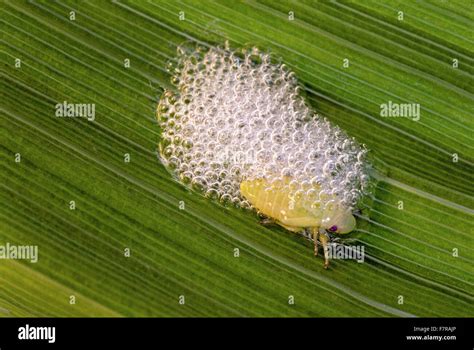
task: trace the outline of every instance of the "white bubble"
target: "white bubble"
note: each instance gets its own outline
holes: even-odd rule
[[[240,195],[240,182],[264,177],[270,183],[280,182],[286,176],[291,176],[290,196],[304,201],[308,208],[319,208],[335,201],[349,208],[354,208],[362,196],[368,193],[369,184],[367,150],[339,128],[314,112],[306,103],[294,74],[285,65],[272,63],[269,55],[254,48],[236,51],[215,47],[207,50],[180,48],[177,65],[168,67],[174,74],[171,80],[177,92],[166,91],[159,102],[157,113],[162,133],[160,144],[160,156],[163,163],[176,174],[177,178],[213,199],[247,208],[252,206]]]

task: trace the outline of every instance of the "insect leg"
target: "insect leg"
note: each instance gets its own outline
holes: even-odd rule
[[[311,227],[312,233],[314,244],[314,255],[317,256],[318,254],[318,243],[319,229],[315,227],[313,227],[312,229]]]
[[[274,225],[275,223],[275,221],[269,218],[262,218],[259,222],[261,225],[266,226]]]
[[[329,260],[328,241],[328,237],[326,233],[320,233],[319,238],[319,239],[322,244],[324,252],[325,263],[324,264],[324,268],[327,269],[329,265]]]

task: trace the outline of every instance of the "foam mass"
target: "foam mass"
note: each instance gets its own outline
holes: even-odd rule
[[[256,48],[233,51],[227,47],[197,48],[185,50],[179,47],[177,63],[171,67],[172,82],[176,89],[165,91],[158,105],[157,113],[162,135],[159,147],[161,161],[184,183],[212,198],[246,208],[251,208],[250,204],[240,193],[240,184],[243,180],[264,179],[270,184],[285,184],[291,198],[314,210],[320,210],[329,204],[342,206],[353,209],[369,187],[368,164],[366,160],[367,150],[338,127],[316,113],[307,104],[293,72],[286,65],[273,63],[269,54],[260,51]]]

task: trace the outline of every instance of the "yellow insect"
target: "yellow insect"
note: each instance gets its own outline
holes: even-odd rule
[[[259,212],[272,219],[278,224],[288,230],[294,232],[299,232],[309,227],[314,241],[314,254],[318,256],[318,238],[323,247],[325,260],[324,264],[324,268],[328,269],[329,263],[328,240],[327,231],[339,234],[343,234],[351,232],[356,227],[356,221],[350,209],[348,209],[329,198],[332,203],[321,207],[317,202],[313,205],[309,207],[305,204],[305,198],[295,196],[291,186],[292,177],[286,177],[282,180],[278,180],[271,183],[267,180],[262,178],[242,181],[240,185],[240,189],[241,195],[247,199]]]

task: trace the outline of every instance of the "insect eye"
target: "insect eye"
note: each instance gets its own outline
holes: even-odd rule
[[[334,232],[336,232],[338,228],[336,227],[338,226],[334,225],[330,227],[329,230],[329,231]]]

